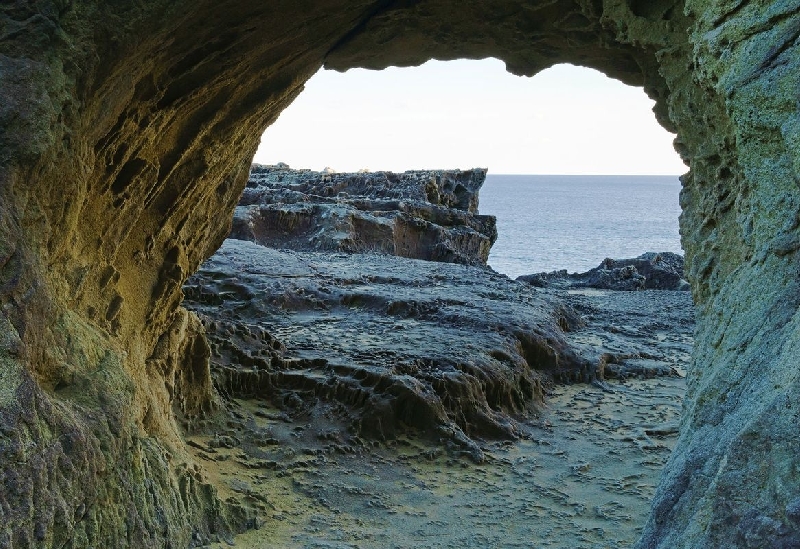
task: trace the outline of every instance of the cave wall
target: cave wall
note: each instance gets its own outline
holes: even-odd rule
[[[127,2],[19,1],[0,5],[0,319],[2,323],[0,432],[0,547],[186,547],[229,536],[249,524],[248,512],[222,503],[184,449],[181,432],[196,427],[214,412],[205,339],[195,316],[180,307],[182,281],[223,241],[262,131],[299,92],[303,82],[318,69],[327,50],[368,14],[368,3],[326,2],[323,10],[313,2]]]
[[[791,2],[596,0],[246,1],[143,1],[34,0],[0,5],[0,534],[0,547],[114,547],[191,546],[247,526],[247,512],[223,503],[184,450],[181,435],[212,416],[216,405],[208,376],[208,354],[197,319],[180,307],[180,284],[223,240],[261,134],[322,64],[337,69],[417,64],[432,59],[499,57],[513,73],[531,75],[559,61],[587,65],[644,89],[657,102],[654,112],[661,125],[678,132],[676,147],[691,169],[683,178],[681,230],[698,316],[697,346],[679,443],[662,479],[641,547],[794,546],[800,519],[797,357],[800,353],[798,280],[800,151],[797,5]]]
[[[685,545],[747,547],[800,547],[800,433],[798,423],[800,328],[798,276],[798,220],[800,71],[797,63],[800,32],[798,5],[784,2],[689,2],[685,8],[695,21],[690,38],[693,87],[685,86],[671,113],[679,123],[692,168],[683,183],[681,228],[699,319],[691,374],[679,441],[659,486],[642,546]]]

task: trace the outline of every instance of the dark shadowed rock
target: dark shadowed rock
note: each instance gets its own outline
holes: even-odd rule
[[[689,286],[684,277],[684,261],[681,255],[669,252],[647,252],[636,258],[615,260],[607,258],[597,267],[586,272],[570,274],[565,270],[519,276],[517,280],[539,287],[586,287],[611,290],[632,291],[648,289],[663,290],[689,290]]]
[[[250,178],[235,212],[231,237],[255,242],[265,246],[301,250],[354,252],[376,252],[426,260],[468,264],[485,264],[491,247],[497,237],[494,217],[478,215],[478,192],[485,180],[486,170],[410,171],[400,174],[389,172],[361,173],[340,173],[293,170],[283,165],[271,166],[253,165]]]
[[[269,398],[282,408],[312,408],[320,402],[346,416],[354,432],[370,438],[386,439],[408,430],[437,435],[472,449],[472,438],[514,438],[520,433],[515,423],[542,405],[543,387],[555,380],[589,381],[595,378],[594,365],[575,353],[567,343],[562,327],[571,325],[558,301],[485,268],[429,262],[376,254],[332,254],[275,250],[231,239],[187,282],[185,304],[202,318],[212,348],[212,372],[220,391],[228,396]]]

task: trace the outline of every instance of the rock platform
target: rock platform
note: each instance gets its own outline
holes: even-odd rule
[[[426,537],[450,539],[454,543],[494,539],[502,531],[504,544],[538,539],[531,531],[517,528],[508,507],[526,515],[532,500],[500,493],[517,493],[520,481],[535,498],[545,516],[562,516],[570,505],[554,495],[565,485],[574,491],[575,506],[602,508],[599,531],[622,544],[632,543],[636,529],[618,526],[620,515],[645,519],[637,498],[651,497],[656,475],[677,434],[677,417],[692,345],[693,309],[689,292],[675,290],[683,276],[681,256],[647,253],[634,260],[607,260],[589,273],[569,275],[561,271],[511,279],[482,264],[486,257],[442,253],[433,261],[403,257],[410,247],[398,248],[390,227],[411,215],[448,219],[447,229],[405,236],[417,252],[441,247],[450,235],[471,228],[478,216],[477,193],[485,173],[334,174],[256,166],[237,212],[232,235],[184,286],[184,306],[198,316],[209,344],[210,366],[221,412],[191,432],[190,444],[198,459],[206,463],[229,502],[254,513],[260,529],[290,548],[332,539],[366,539],[380,546],[390,538],[426,548]],[[579,513],[566,523],[554,521],[564,548],[574,546],[590,521]],[[603,485],[625,481],[636,466],[645,480],[610,502],[602,500]],[[485,520],[468,526],[457,520],[459,508],[480,492]],[[527,460],[544,462],[553,479],[493,481],[498,476],[520,477]],[[445,502],[431,487],[441,486],[443,470],[454,483]],[[238,547],[258,547],[265,535],[249,534],[235,540]],[[389,478],[401,479],[413,488],[398,496]],[[451,518],[435,525],[424,519],[435,509]],[[287,523],[303,532],[286,537]],[[552,445],[558,453],[540,452],[541,444]],[[355,522],[340,515],[343,508],[359,519]],[[408,535],[409,520],[422,537]],[[622,462],[607,459],[613,453],[623,454]]]
[[[192,433],[190,445],[229,502],[254,509],[259,529],[229,541],[242,549],[261,547],[265,538],[290,549],[325,544],[413,547],[472,546],[632,546],[646,518],[646,506],[675,439],[693,342],[694,312],[689,292],[654,290],[631,292],[578,287],[537,288],[482,267],[430,262],[379,254],[325,253],[269,249],[250,242],[228,240],[185,286],[185,305],[197,313],[206,330],[211,349],[212,376],[220,395],[223,422]]]
[[[569,326],[571,314],[557,300],[486,268],[431,262],[378,254],[339,254],[274,250],[252,243],[230,239],[185,285],[185,306],[199,314],[211,346],[212,375],[220,392],[228,396],[268,398],[278,406],[309,408],[322,401],[347,416],[354,434],[384,441],[410,429],[444,438],[475,450],[474,438],[511,439],[519,437],[518,421],[542,406],[544,389],[556,381],[592,381],[596,366],[575,353],[567,342],[562,326]]]

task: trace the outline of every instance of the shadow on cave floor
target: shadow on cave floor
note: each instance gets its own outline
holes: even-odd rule
[[[217,486],[224,487],[222,495],[246,502],[260,510],[259,528],[237,537],[233,542],[238,548],[375,547],[629,547],[634,543],[645,520],[659,475],[673,445],[684,387],[683,378],[665,377],[611,382],[613,392],[591,385],[556,386],[549,398],[549,406],[536,424],[529,425],[521,441],[484,444],[485,462],[480,465],[450,456],[440,448],[404,436],[389,444],[337,445],[336,441],[342,426],[327,420],[322,407],[313,418],[297,421],[260,400],[237,400],[231,403],[232,425],[230,436],[192,437],[190,442]],[[219,549],[230,544],[214,544]]]

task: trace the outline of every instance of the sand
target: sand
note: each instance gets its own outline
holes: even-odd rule
[[[224,461],[201,460],[232,491],[261,506],[260,528],[211,547],[268,548],[391,548],[534,547],[567,548],[631,547],[644,523],[656,482],[676,437],[684,380],[680,378],[657,378],[608,382],[609,390],[585,384],[556,387],[549,398],[547,410],[520,441],[485,445],[486,462],[478,466],[465,458],[453,459],[444,450],[417,440],[400,439],[393,444],[371,448],[367,443],[354,454],[316,453],[309,428],[284,421],[280,413],[256,401],[237,401],[246,424],[271,433],[260,464],[239,449],[218,449],[218,455],[231,456]],[[331,425],[330,438],[335,437],[335,426]],[[205,445],[208,436],[196,441]]]

